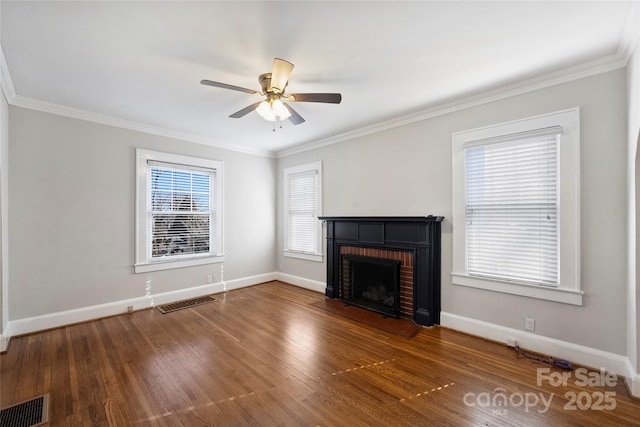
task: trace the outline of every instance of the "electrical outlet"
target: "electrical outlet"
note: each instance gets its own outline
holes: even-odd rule
[[[133,311],[133,306],[131,305],[127,307],[127,311],[128,313],[132,313]]]
[[[530,331],[534,331],[535,329],[535,319],[526,317],[525,320],[525,329]]]
[[[213,283],[213,275],[207,275],[206,278],[206,283],[209,284]]]

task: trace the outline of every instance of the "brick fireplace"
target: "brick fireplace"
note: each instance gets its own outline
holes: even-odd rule
[[[370,260],[374,266],[377,261],[379,263],[383,261],[397,262],[398,270],[398,274],[397,293],[394,297],[394,307],[387,310],[375,310],[394,317],[398,317],[413,318],[413,254],[408,251],[402,251],[374,248],[366,248],[346,245],[340,247],[339,284],[339,298],[348,303],[352,294],[351,288],[353,277],[351,256],[359,257],[361,269],[365,268],[367,264],[363,261]],[[362,304],[353,304],[358,305],[362,306]],[[374,270],[373,274],[377,274]]]
[[[409,318],[419,324],[429,326],[439,323],[440,304],[440,227],[443,217],[429,216],[427,217],[319,217],[327,223],[327,285],[325,293],[328,298],[342,299],[345,303],[356,305],[391,316]],[[354,276],[354,265],[358,272],[357,276],[366,278],[370,283],[356,293],[352,288]],[[393,282],[379,265],[397,265],[397,284],[382,282]],[[367,272],[367,259],[369,259],[372,271]],[[397,285],[397,294],[395,289],[390,289]]]

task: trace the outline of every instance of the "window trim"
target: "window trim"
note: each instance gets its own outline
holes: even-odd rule
[[[579,148],[580,134],[579,107],[456,133],[452,133],[452,157],[453,259],[452,284],[457,285],[581,306],[584,294],[581,289],[580,270],[580,156]],[[522,135],[559,125],[562,129],[559,145],[559,191],[559,278],[557,287],[515,282],[468,275],[466,269],[466,234],[464,176],[465,178],[464,148],[476,144]]]
[[[140,273],[224,262],[223,227],[223,163],[219,161],[137,148],[136,153],[135,231],[135,252],[134,273]],[[216,171],[216,186],[214,190],[216,207],[216,242],[215,255],[197,255],[192,258],[150,260],[148,256],[148,244],[151,231],[147,220],[148,192],[148,161],[169,163],[179,166],[213,169]]]
[[[322,162],[319,161],[292,167],[285,168],[283,173],[284,179],[283,183],[284,189],[284,243],[283,255],[287,257],[300,259],[317,262],[323,262],[323,250],[322,227],[322,222],[318,219],[317,228],[317,232],[316,253],[311,253],[292,250],[288,248],[289,234],[289,208],[288,204],[289,192],[289,176],[295,174],[312,171],[315,171],[317,175],[317,197],[316,216],[322,216]]]

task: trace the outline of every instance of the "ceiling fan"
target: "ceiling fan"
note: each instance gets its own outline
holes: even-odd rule
[[[305,119],[288,104],[282,101],[299,102],[310,102],[339,104],[342,98],[340,93],[307,93],[285,94],[289,79],[294,67],[292,63],[279,58],[274,58],[272,72],[260,75],[258,79],[263,92],[209,80],[201,80],[200,84],[253,94],[266,97],[263,101],[256,102],[230,115],[231,118],[240,118],[255,110],[262,117],[273,122],[288,119],[294,125],[304,123]]]

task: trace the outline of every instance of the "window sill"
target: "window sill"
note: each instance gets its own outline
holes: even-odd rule
[[[225,262],[224,261],[224,256],[216,256],[212,257],[208,257],[180,260],[165,261],[149,263],[139,263],[134,265],[134,273],[136,274],[164,270],[210,264]]]
[[[558,287],[547,287],[502,281],[494,279],[475,277],[459,273],[452,273],[452,284],[457,285],[516,295],[579,306],[583,306],[583,292],[578,290]]]
[[[314,254],[302,252],[298,252],[285,250],[284,252],[284,256],[287,257],[295,258],[300,259],[317,262],[323,262],[323,255],[321,254]]]

